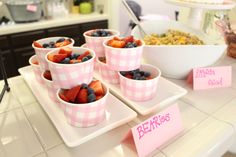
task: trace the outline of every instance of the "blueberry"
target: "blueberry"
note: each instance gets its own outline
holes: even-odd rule
[[[90,59],[87,57],[83,57],[82,62],[84,62]]]
[[[124,76],[128,73],[125,71],[121,71],[120,74]]]
[[[77,59],[79,55],[80,56],[79,54],[72,54],[70,58],[73,59]]]
[[[70,62],[70,58],[66,58],[60,63],[65,64],[69,64]]]
[[[140,76],[144,76],[144,73],[146,72],[143,71],[138,72],[142,75]]]
[[[88,96],[90,94],[94,94],[94,90],[92,88],[88,87],[87,89],[88,93]]]
[[[44,44],[43,45],[44,48],[48,48],[49,46],[50,45],[46,43]]]
[[[128,42],[125,46],[125,48],[133,48],[133,46],[131,42]]]
[[[134,80],[140,80],[140,77],[133,77]]]
[[[94,37],[99,37],[99,34],[96,32],[94,32],[90,35]]]
[[[131,73],[129,74],[133,75],[140,72],[140,71],[141,70],[137,69],[129,72]]]
[[[134,73],[133,78],[135,79],[136,78],[140,78],[141,76],[141,74],[139,73]]]
[[[82,90],[83,89],[87,89],[88,87],[88,85],[84,83],[81,85]]]
[[[104,37],[108,36],[108,32],[104,31],[101,31],[101,36]]]
[[[65,41],[65,38],[61,38],[56,41],[57,43]]]
[[[144,76],[147,77],[151,76],[150,72],[144,72]]]
[[[88,55],[87,58],[90,59],[93,57],[90,55]]]
[[[51,48],[55,48],[55,42],[51,41],[53,42],[49,42],[49,47]]]
[[[96,98],[95,94],[89,94],[88,97],[88,101],[89,103],[92,102],[96,101]]]

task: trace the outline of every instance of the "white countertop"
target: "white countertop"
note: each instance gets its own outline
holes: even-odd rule
[[[19,23],[12,25],[0,26],[0,35],[5,35],[9,34],[35,30],[47,28],[63,26],[68,25],[70,25],[82,23],[95,21],[104,20],[108,20],[109,16],[106,14],[93,13],[91,14],[84,15],[80,14],[69,14],[69,15],[65,17],[48,20],[41,20],[37,22],[27,23],[23,23],[19,24]]]
[[[68,148],[63,142],[60,136],[48,117],[39,104],[22,77],[18,76],[10,79],[11,92],[5,94],[3,101],[0,105],[0,125],[1,134],[0,156],[9,157],[71,157],[76,157],[80,156],[87,157],[135,157],[138,155],[127,146],[121,143],[123,137],[131,127],[149,117],[138,116],[135,120],[110,131],[87,142],[75,148]],[[228,150],[232,143],[236,141],[234,137],[236,126],[236,106],[236,64],[234,59],[225,56],[219,65],[232,65],[233,69],[233,82],[232,87],[228,88],[215,89],[200,91],[193,91],[189,85],[183,80],[170,80],[182,86],[188,90],[188,94],[176,102],[179,104],[184,126],[184,130],[182,133],[154,151],[150,156],[159,157],[219,157]],[[0,81],[0,88],[3,85],[3,81]]]

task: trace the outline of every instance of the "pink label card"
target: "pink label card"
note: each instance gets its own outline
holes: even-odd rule
[[[125,138],[125,140],[129,140],[129,144],[134,144],[139,157],[145,157],[157,148],[175,136],[183,130],[182,120],[181,117],[177,103],[169,107],[163,111],[153,116],[141,123],[132,128],[131,129]]]
[[[26,10],[32,12],[36,12],[37,10],[37,6],[32,4],[28,4],[26,7]]]
[[[196,90],[206,89],[217,88],[226,87],[230,87],[232,82],[232,67],[230,66],[221,66],[217,67],[213,67],[201,68],[197,68],[193,69],[193,89]]]

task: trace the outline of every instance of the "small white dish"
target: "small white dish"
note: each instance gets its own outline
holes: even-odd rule
[[[146,115],[156,111],[160,111],[169,105],[173,102],[185,95],[188,92],[185,89],[169,81],[162,77],[161,76],[157,85],[157,91],[156,95],[153,99],[146,101],[139,102],[130,100],[123,95],[120,88],[119,84],[110,84],[102,80],[100,75],[98,71],[95,71],[94,73],[94,77],[102,81],[109,87],[111,93],[117,97],[129,106],[140,114],[142,115]]]
[[[106,110],[106,117],[104,121],[97,125],[92,127],[84,128],[80,128],[74,127],[68,124],[62,110],[55,105],[52,104],[54,103],[48,96],[45,88],[43,88],[34,78],[32,69],[29,65],[28,67],[23,67],[18,70],[23,77],[33,93],[36,97],[42,107],[49,117],[61,136],[65,143],[69,147],[74,147],[79,145],[100,135],[128,122],[136,118],[137,113],[128,107],[111,94],[108,95],[108,102]]]

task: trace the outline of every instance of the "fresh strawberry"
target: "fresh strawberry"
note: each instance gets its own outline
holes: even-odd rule
[[[33,61],[32,64],[39,65],[38,61]]]
[[[43,75],[45,79],[46,78],[47,80],[51,80],[52,82],[52,79],[50,71],[46,70],[48,71],[45,71]]]
[[[76,98],[76,102],[79,103],[87,103],[88,101],[88,94],[87,89],[81,89],[78,94]]]
[[[55,43],[55,47],[57,47],[57,48],[65,46],[70,44],[71,42],[67,39],[62,42],[59,42]]]
[[[67,54],[54,54],[53,57],[53,62],[58,63],[59,63],[64,60],[67,56]]]
[[[33,43],[35,47],[39,48],[43,48],[43,46],[39,43],[35,41]]]
[[[127,73],[126,75],[125,73],[125,77],[131,79],[132,79],[132,75]]]
[[[97,97],[96,95],[96,100],[98,100],[102,98],[104,96],[102,95],[98,95]]]
[[[103,95],[104,95],[104,92],[102,84],[99,80],[95,80],[97,81],[92,81],[89,85],[89,87],[93,89],[95,93],[96,96]]]
[[[119,40],[122,40],[118,37],[114,37],[113,40],[121,41]]]
[[[47,56],[48,60],[49,60],[53,62],[53,56],[55,55],[51,54],[50,54]]]
[[[69,98],[68,100],[67,97],[65,95],[66,92],[61,92],[60,94],[59,92],[59,97],[63,100],[67,102],[69,102]]]
[[[77,60],[81,60],[85,57],[91,54],[89,53],[91,52],[87,51],[85,52],[78,57]]]
[[[72,49],[67,47],[65,48],[61,48],[58,53],[59,54],[67,54],[67,57],[71,56],[72,52]]]
[[[76,86],[67,91],[65,95],[67,99],[71,102],[75,102],[77,96],[80,90],[81,86],[79,85],[77,86]]]
[[[142,44],[141,40],[135,40],[134,42],[139,46],[143,45]]]
[[[112,40],[109,44],[109,46],[116,48],[124,48],[126,44],[125,41]]]
[[[133,42],[134,42],[134,37],[132,36],[128,36],[122,39],[122,40],[126,42],[124,43]]]

